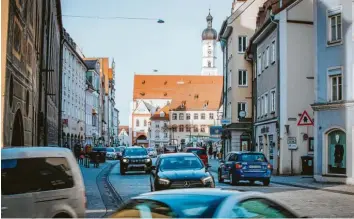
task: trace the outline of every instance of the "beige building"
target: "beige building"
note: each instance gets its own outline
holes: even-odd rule
[[[223,98],[223,116],[225,128],[224,133],[224,142],[225,154],[231,151],[251,150],[252,113],[252,65],[244,59],[245,52],[248,44],[249,39],[254,33],[256,26],[257,15],[259,7],[263,4],[264,0],[234,0],[232,7],[232,14],[225,20],[219,33],[219,39],[223,53],[223,73],[224,77]]]

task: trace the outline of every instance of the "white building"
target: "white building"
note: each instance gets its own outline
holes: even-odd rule
[[[152,115],[150,119],[151,121],[150,128],[149,133],[150,131],[150,140],[149,145],[150,147],[161,148],[164,146],[167,146],[170,142],[170,131],[171,127],[169,125],[169,109],[170,111],[169,105],[166,105],[166,106],[158,110]]]
[[[86,74],[87,68],[83,59],[81,56],[75,43],[68,33],[64,31],[63,58],[63,65],[62,69],[63,73],[62,84],[62,104],[63,144],[68,143],[71,148],[76,142],[84,143],[85,129],[85,98],[86,78]]]
[[[128,146],[132,145],[131,143],[131,139],[129,135],[129,126],[119,126],[119,131],[117,132],[119,132],[118,136],[119,140],[119,145],[123,145]]]
[[[213,76],[218,75],[217,69],[215,63],[216,65],[216,46],[217,34],[216,30],[212,28],[212,22],[213,18],[210,13],[210,10],[209,13],[206,19],[207,21],[207,27],[202,33],[202,70],[201,74],[206,76],[215,75]]]
[[[113,126],[112,131],[113,137],[112,135],[113,139],[113,143],[115,144],[118,144],[119,140],[118,136],[119,132],[118,134],[119,126],[119,110],[115,108],[114,107],[113,120]]]

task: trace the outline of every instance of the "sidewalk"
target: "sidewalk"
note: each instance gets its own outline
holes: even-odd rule
[[[101,163],[98,168],[94,168],[92,164],[89,169],[84,167],[85,166],[80,165],[81,172],[84,180],[86,195],[87,202],[86,211],[86,217],[89,218],[99,218],[103,217],[106,213],[106,208],[104,204],[99,190],[98,187],[96,179],[100,172],[105,168],[111,164],[107,162],[105,163]]]
[[[285,185],[302,188],[320,190],[331,192],[339,193],[343,194],[354,195],[354,186],[342,184],[332,183],[320,183],[315,181],[312,176],[299,175],[293,176],[278,176],[272,175],[271,180],[272,183],[276,184]],[[210,159],[209,158],[209,163],[211,166],[210,171],[217,173],[219,162],[218,160]]]

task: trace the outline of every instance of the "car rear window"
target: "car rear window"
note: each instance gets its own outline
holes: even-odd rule
[[[53,157],[51,158],[37,158],[15,159],[5,159],[1,161],[1,187],[2,195],[10,195],[45,191],[71,188],[74,186],[74,182],[71,169],[66,158],[62,157]]]
[[[267,162],[267,161],[264,155],[262,154],[242,154],[241,157],[241,161],[248,162]]]
[[[91,150],[94,151],[99,152],[103,152],[107,151],[107,148],[101,147],[95,147]]]
[[[109,152],[114,152],[116,151],[112,148],[107,148],[106,151]]]
[[[194,148],[196,149],[192,148],[191,149],[187,149],[187,152],[196,153],[194,154],[201,155],[206,155],[206,151],[203,149],[202,149]]]

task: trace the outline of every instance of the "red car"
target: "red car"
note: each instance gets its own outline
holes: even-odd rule
[[[208,166],[208,157],[205,149],[200,147],[187,147],[183,150],[186,152],[189,152],[194,153],[202,160],[205,166]]]

